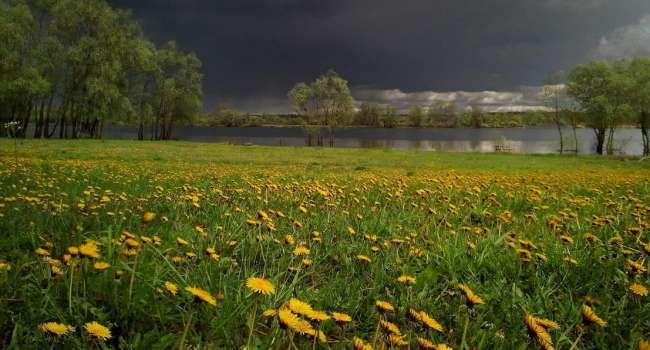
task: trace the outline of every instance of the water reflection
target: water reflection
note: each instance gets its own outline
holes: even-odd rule
[[[422,129],[400,128],[391,129],[363,128],[346,128],[334,130],[334,147],[363,148],[387,148],[445,152],[494,152],[499,147],[514,153],[546,154],[559,152],[558,132],[553,128],[492,128],[474,129],[469,128],[457,129]],[[179,140],[226,143],[248,145],[283,146],[307,146],[307,138],[304,130],[298,127],[282,128],[205,128],[189,127],[176,129],[174,136]],[[615,135],[615,148],[618,154],[638,155],[642,153],[641,132],[637,129],[617,129]],[[578,129],[578,154],[594,154],[596,149],[594,134],[591,129]],[[108,127],[103,134],[109,138],[136,139],[138,129],[126,127]],[[571,130],[566,130],[564,144],[568,154],[575,148],[575,140]],[[330,138],[325,136],[322,143],[327,146]]]

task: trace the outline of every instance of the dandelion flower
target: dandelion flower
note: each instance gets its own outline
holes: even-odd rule
[[[316,310],[314,310],[311,312],[306,314],[305,316],[314,321],[320,321],[320,322],[328,320],[330,317],[325,312]]]
[[[90,240],[83,244],[78,247],[79,254],[80,254],[87,257],[94,258],[96,259],[100,257],[99,250],[99,248],[96,242]]]
[[[381,327],[393,334],[400,335],[401,335],[401,332],[398,326],[395,324],[391,322],[383,320],[381,320],[380,323]]]
[[[299,246],[294,249],[293,254],[297,256],[306,255],[307,255],[311,252],[310,251],[307,247],[303,246]]]
[[[278,313],[279,321],[287,327],[295,330],[298,326],[299,321],[299,317],[291,312],[290,310],[286,309],[280,309]]]
[[[390,334],[388,338],[388,343],[393,346],[402,347],[408,345],[408,342],[404,340],[402,336],[395,334]]]
[[[634,294],[640,296],[647,296],[648,294],[648,289],[643,284],[637,283],[633,283],[629,286],[629,290]]]
[[[216,299],[208,292],[202,289],[194,287],[186,287],[185,290],[191,294],[196,298],[213,306],[216,306]]]
[[[69,334],[69,333],[74,331],[74,327],[62,323],[52,322],[46,322],[41,325],[41,330],[46,333],[51,334],[58,336],[63,336]]]
[[[485,304],[485,301],[479,296],[474,293],[468,286],[464,284],[460,284],[459,287],[464,293],[466,296],[469,302],[470,303],[474,305],[479,304]]]
[[[592,308],[587,305],[583,305],[582,308],[582,312],[583,318],[586,323],[592,323],[597,325],[601,327],[605,327],[607,323],[607,322],[602,319],[594,312]]]
[[[171,294],[173,295],[177,295],[177,285],[171,282],[167,281],[164,284],[165,289]]]
[[[275,288],[273,284],[269,280],[255,277],[251,277],[247,279],[246,285],[249,289],[255,293],[266,295],[271,295],[275,293]]]
[[[416,279],[414,276],[406,275],[401,275],[397,280],[402,283],[409,284],[414,284],[416,283]]]
[[[418,345],[422,348],[425,349],[436,349],[437,346],[432,342],[429,340],[424,338],[418,337],[417,340]]]
[[[639,345],[639,350],[650,350],[650,342],[644,340],[640,340]]]
[[[442,326],[438,321],[431,317],[426,313],[426,312],[422,311],[419,313],[421,320],[421,322],[429,328],[433,330],[435,330],[439,332],[444,332],[444,328]]]
[[[307,303],[295,298],[291,298],[288,303],[288,306],[291,311],[297,314],[306,316],[314,311],[311,305]]]
[[[334,312],[331,313],[333,319],[337,322],[345,323],[346,322],[351,322],[352,320],[352,318],[348,315],[344,313]]]
[[[534,334],[541,346],[546,350],[553,350],[554,348],[552,344],[552,339],[550,335],[544,327],[538,323],[536,319],[531,315],[526,315],[526,322],[529,329],[532,334]]]
[[[365,342],[361,339],[357,337],[354,337],[353,340],[353,345],[355,350],[373,350],[373,347],[369,344]]]
[[[111,334],[110,329],[102,325],[97,322],[93,321],[85,324],[84,327],[87,333],[93,337],[99,340],[104,341],[112,338]]]
[[[142,216],[142,223],[143,221],[146,225],[147,224],[151,222],[156,218],[156,214],[149,211],[145,213]]]
[[[277,314],[277,310],[272,308],[270,309],[268,309],[263,312],[263,316],[267,317],[271,317],[276,315]]]
[[[104,270],[111,266],[109,264],[105,262],[97,262],[94,264],[94,268],[97,270]]]
[[[364,262],[369,262],[367,263],[371,262],[371,260],[368,256],[362,255],[357,255],[357,259]]]
[[[388,302],[379,300],[377,300],[376,303],[375,303],[378,308],[383,311],[394,311],[394,309],[393,305]]]

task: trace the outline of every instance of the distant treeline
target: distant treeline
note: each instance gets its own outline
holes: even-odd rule
[[[16,137],[25,137],[28,127],[36,138],[57,136],[61,138],[101,137],[103,125],[107,123],[127,123],[141,126],[139,139],[170,139],[173,125],[191,120],[202,108],[201,63],[195,54],[182,52],[173,41],[158,48],[144,37],[140,28],[127,11],[113,9],[103,0],[1,0],[0,5],[0,121],[12,127],[0,128],[0,134],[7,129]],[[144,135],[144,125],[151,126],[152,134]]]
[[[553,112],[537,111],[511,112],[484,112],[475,107],[467,111],[455,111],[451,113],[444,113],[432,106],[425,108],[416,106],[405,112],[398,113],[394,108],[371,102],[362,102],[356,112],[341,120],[338,126],[355,127],[369,127],[384,128],[409,127],[460,128],[460,127],[487,128],[539,126],[554,125]],[[218,106],[216,110],[198,117],[192,124],[199,126],[230,127],[290,126],[316,126],[320,124],[304,115],[294,114],[253,114],[240,112],[228,106]]]

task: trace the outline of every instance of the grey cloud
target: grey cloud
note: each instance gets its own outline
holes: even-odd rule
[[[616,30],[611,34],[602,37],[597,47],[593,53],[593,57],[613,60],[626,57],[643,56],[650,55],[650,16],[645,16],[636,24],[623,27]]]

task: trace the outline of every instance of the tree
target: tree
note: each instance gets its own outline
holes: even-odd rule
[[[169,138],[172,121],[188,119],[201,108],[200,61],[194,55],[176,52],[170,56],[167,46],[158,51],[153,44],[145,39],[138,25],[128,12],[111,8],[105,0],[13,0],[0,2],[0,121],[12,120],[18,122],[23,136],[29,125],[34,122],[34,137],[51,137],[58,131],[59,138],[87,136],[101,137],[104,122],[131,122],[135,120],[139,125],[138,139],[144,139],[144,123],[161,121],[161,138]],[[160,119],[161,99],[166,99],[164,109],[165,119]],[[175,58],[170,60],[161,59],[164,55]]]
[[[564,123],[563,119],[563,114],[566,109],[567,102],[566,87],[563,83],[564,72],[560,71],[556,71],[548,78],[546,84],[542,87],[542,92],[545,104],[551,109],[552,119],[557,129],[559,135],[560,149],[560,154],[564,153],[564,140],[562,128]]]
[[[476,128],[480,128],[483,126],[483,122],[484,118],[483,111],[477,106],[473,105],[469,107],[468,115],[469,113],[470,123],[471,127]]]
[[[304,115],[310,124],[317,124],[328,127],[330,140],[330,145],[333,145],[334,140],[332,131],[334,127],[345,124],[345,123],[351,115],[354,107],[354,102],[347,81],[342,78],[333,70],[329,70],[328,72],[321,76],[311,83],[307,84],[302,82],[295,85],[293,89],[288,92],[288,97],[292,104],[295,111]],[[319,135],[319,144],[322,144],[322,136]]]
[[[567,88],[568,95],[577,101],[587,117],[586,121],[589,127],[593,129],[596,136],[597,145],[596,149],[598,154],[604,154],[606,145],[608,153],[613,152],[613,137],[615,129],[621,120],[620,116],[624,113],[627,107],[626,101],[627,97],[627,92],[625,78],[620,67],[612,67],[609,63],[602,61],[590,62],[592,63],[577,65],[570,73]]]
[[[456,122],[456,105],[454,101],[437,101],[430,105],[427,113],[429,124],[435,126],[443,126],[445,127],[454,126]]]
[[[382,123],[385,128],[393,128],[397,126],[397,121],[398,115],[397,111],[393,106],[387,105],[384,110],[382,116]]]
[[[355,116],[355,121],[358,125],[373,126],[377,127],[381,126],[382,122],[382,114],[383,112],[381,107],[379,104],[372,102],[363,102],[360,106],[358,111]]]
[[[295,85],[293,89],[289,91],[288,96],[294,108],[294,110],[306,116],[311,122],[315,122],[324,126],[336,126],[352,112],[354,103],[347,81],[342,78],[333,70],[330,70],[308,85],[302,82]]]
[[[649,133],[650,127],[650,58],[636,58],[628,62],[627,73],[630,85],[628,90],[629,102],[631,108],[637,116],[637,121],[641,129],[643,146],[643,155],[646,156],[650,155],[650,137]]]
[[[209,125],[212,126],[239,127],[244,126],[246,119],[244,114],[238,111],[227,105],[223,104],[216,107],[214,112],[209,115]]]
[[[421,127],[424,121],[425,115],[425,114],[421,106],[417,105],[414,105],[409,109],[408,116],[409,125],[413,127]]]

